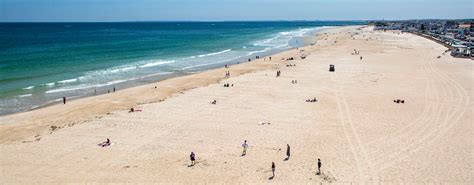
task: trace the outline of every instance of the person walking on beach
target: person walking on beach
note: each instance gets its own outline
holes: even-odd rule
[[[194,166],[195,164],[195,155],[192,151],[190,155],[191,165],[189,166]]]
[[[246,155],[246,151],[248,147],[248,146],[246,139],[242,145],[243,151],[242,156],[245,156]]]
[[[271,165],[272,171],[272,175],[271,179],[273,179],[275,176],[275,167],[276,169],[275,164],[276,163],[272,162],[272,167]]]
[[[322,165],[321,161],[318,157],[318,163],[317,161],[318,169],[317,175],[320,175],[321,173],[320,169]]]
[[[114,94],[115,93],[116,89],[114,85],[113,90]]]
[[[66,97],[63,97],[63,104],[66,104]]]
[[[290,156],[290,147],[288,143],[287,146],[287,153],[286,151],[287,156],[286,160],[289,160]]]

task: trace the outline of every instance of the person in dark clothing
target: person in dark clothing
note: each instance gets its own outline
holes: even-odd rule
[[[66,104],[66,97],[63,97],[63,104]]]
[[[272,179],[275,175],[275,164],[276,163],[272,162]]]
[[[321,161],[318,157],[318,163],[317,161],[318,169],[317,175],[320,175],[321,173],[320,169],[322,165]]]
[[[190,155],[191,165],[189,166],[194,166],[195,164],[195,155],[192,151]]]
[[[287,156],[286,160],[289,160],[290,156],[290,147],[288,143],[287,146],[287,153],[286,151]]]

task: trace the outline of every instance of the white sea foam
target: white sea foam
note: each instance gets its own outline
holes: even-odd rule
[[[59,81],[57,82],[63,84],[66,83],[70,83],[75,82],[79,79],[75,78],[73,79],[71,79]]]
[[[262,50],[252,51],[247,53],[246,56],[249,56],[257,53],[261,53],[266,52],[272,50],[270,49],[272,48],[268,47]]]
[[[104,83],[100,84],[90,85],[84,84],[73,87],[64,88],[60,88],[46,91],[45,93],[47,94],[54,93],[69,91],[71,91],[85,89],[96,87],[101,87],[116,84],[128,81],[126,80],[113,80],[115,81],[111,81]]]
[[[144,68],[148,67],[152,67],[161,65],[173,63],[175,62],[174,60],[170,61],[165,61],[159,60],[155,61],[157,60],[152,60],[152,61],[143,65],[142,65],[138,67]]]
[[[27,90],[32,89],[36,86],[29,86],[27,87],[21,89]]]
[[[128,67],[125,67],[113,69],[109,69],[109,72],[112,73],[122,72],[132,70],[137,68],[137,66],[132,66]]]
[[[112,85],[129,81],[136,80],[149,77],[162,75],[174,73],[172,72],[160,72],[162,73],[157,73],[139,77],[137,78],[132,78],[121,80],[115,80],[99,84],[83,84],[71,87],[60,88],[56,89],[49,90],[45,92],[46,94],[63,92],[70,91],[80,90],[85,89],[101,87]]]
[[[21,95],[16,96],[20,98],[26,97],[29,97],[33,95],[31,94],[25,94]]]
[[[181,68],[183,70],[191,69],[193,68],[197,68],[199,67],[213,65],[223,63],[229,62],[233,60],[235,60],[241,58],[240,56],[238,57],[236,57],[228,60],[220,61],[212,63],[199,64],[197,65],[189,66]]]
[[[225,50],[213,53],[206,54],[200,55],[197,56],[200,58],[210,56],[218,55],[221,54],[226,53],[232,51],[231,49],[227,49]]]
[[[102,76],[110,75],[112,74],[130,71],[133,70],[137,70],[141,68],[146,68],[173,63],[176,61],[172,60],[145,60],[141,61],[125,65],[117,66],[106,69],[93,71],[86,72],[84,76],[79,77],[76,79],[83,80],[83,79],[96,78]]]
[[[320,27],[316,28],[312,28],[296,29],[298,30],[280,32],[267,39],[256,41],[252,46],[265,47],[280,48],[289,46],[289,41],[294,38],[297,37],[301,37],[305,35],[310,32],[322,29],[323,28]]]
[[[52,83],[47,83],[43,85],[50,87],[55,85],[55,83],[53,81]]]

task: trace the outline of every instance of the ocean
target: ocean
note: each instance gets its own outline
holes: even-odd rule
[[[313,21],[279,21],[275,22],[131,22],[109,23],[0,23],[0,115],[11,114],[61,102],[63,95],[70,99],[106,93],[114,88],[119,89],[155,82],[170,77],[189,74],[208,69],[220,67],[226,64],[234,64],[243,62],[258,55],[263,56],[305,45],[301,38],[325,28],[335,26],[365,24],[364,22],[345,22],[335,21],[329,22]]]

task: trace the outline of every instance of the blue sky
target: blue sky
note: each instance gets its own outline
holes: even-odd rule
[[[0,22],[17,22],[80,21],[164,21],[184,20],[205,21],[240,20],[362,20],[385,19],[414,19],[437,18],[451,19],[460,18],[473,18],[473,0],[0,0]]]

